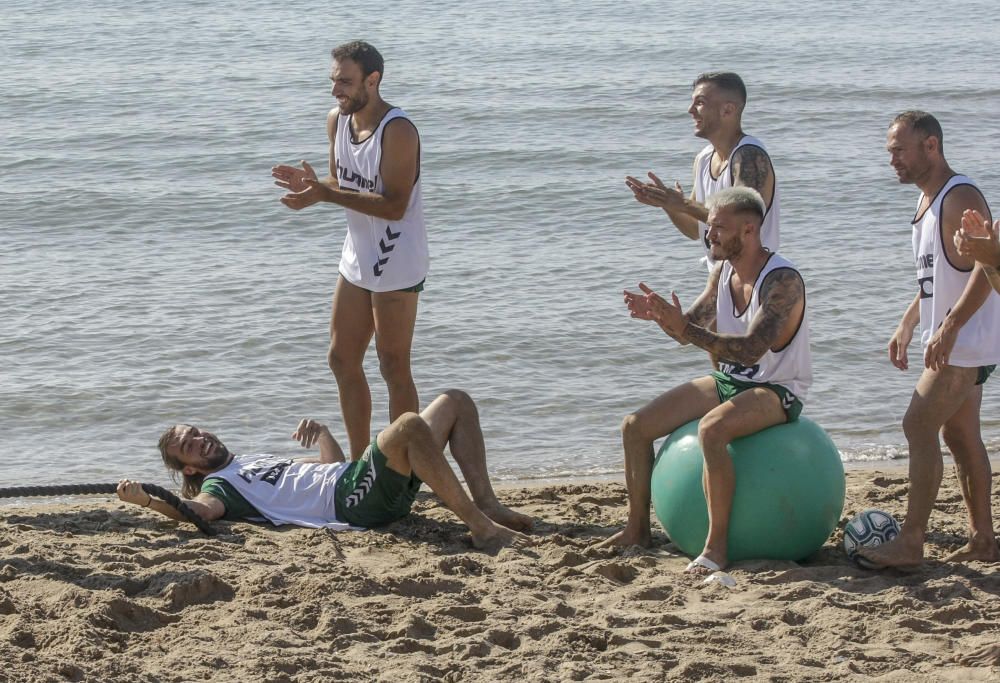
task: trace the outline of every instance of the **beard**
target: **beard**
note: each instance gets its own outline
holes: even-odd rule
[[[726,242],[713,245],[711,252],[712,258],[717,261],[725,260],[730,261],[740,256],[742,252],[743,246],[741,239],[737,236]]]
[[[217,439],[211,439],[216,449],[209,455],[204,457],[206,469],[216,470],[224,466],[229,460],[231,455],[226,446]]]
[[[355,96],[350,98],[344,103],[339,105],[340,113],[346,115],[350,115],[359,111],[365,107],[369,101],[368,93],[362,90]]]

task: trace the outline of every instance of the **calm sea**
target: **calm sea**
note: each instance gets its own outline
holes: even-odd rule
[[[165,482],[154,443],[165,425],[184,420],[212,429],[237,451],[295,453],[289,434],[301,415],[325,420],[343,438],[335,384],[325,362],[329,308],[344,231],[343,212],[330,205],[295,213],[280,205],[268,171],[276,162],[326,163],[329,50],[350,38],[368,38],[387,58],[383,96],[409,111],[421,133],[432,268],[420,306],[413,353],[415,379],[425,402],[449,386],[465,388],[479,401],[494,474],[508,480],[615,473],[622,469],[618,428],[622,417],[659,393],[706,370],[705,353],[675,345],[653,325],[629,319],[619,292],[641,279],[690,303],[705,282],[697,245],[680,237],[659,211],[635,203],[622,178],[652,170],[689,188],[692,157],[701,147],[686,113],[692,79],[701,71],[728,67],[742,74],[751,92],[744,127],[768,144],[782,189],[782,252],[800,265],[810,296],[815,376],[805,413],[828,429],[848,462],[906,457],[900,422],[918,373],[894,370],[884,346],[915,290],[909,223],[919,192],[897,183],[883,148],[888,121],[899,110],[923,107],[940,117],[952,166],[976,179],[995,206],[1000,206],[1000,54],[995,6],[992,2],[911,3],[671,2],[394,2],[372,5],[235,1],[3,2],[0,13],[0,480],[4,485],[109,481],[121,476]],[[987,385],[982,417],[988,445],[1000,446],[997,379]],[[368,358],[377,426],[388,418],[373,348]]]

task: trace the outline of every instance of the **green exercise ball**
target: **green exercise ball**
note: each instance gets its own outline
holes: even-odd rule
[[[845,474],[838,450],[824,430],[813,422],[800,417],[797,421],[768,428],[752,435],[734,440],[728,448],[734,466],[736,483],[728,537],[728,561],[759,559],[801,560],[818,551],[840,520],[845,498]],[[703,549],[708,530],[708,512],[702,484],[703,458],[698,437],[698,419],[675,430],[664,442],[655,461],[652,476],[652,500],[656,516],[672,541],[686,554],[696,557]]]

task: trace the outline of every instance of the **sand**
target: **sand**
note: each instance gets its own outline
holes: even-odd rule
[[[421,494],[412,516],[383,530],[334,534],[316,530],[221,522],[215,539],[116,499],[94,497],[81,504],[0,509],[0,681],[629,681],[754,679],[784,681],[884,680],[888,681],[999,680],[997,656],[960,664],[955,658],[1000,640],[1000,566],[982,563],[952,565],[933,560],[962,544],[966,516],[953,474],[947,474],[933,518],[926,565],[916,572],[870,572],[851,565],[841,550],[839,531],[809,562],[746,562],[729,568],[737,586],[705,585],[681,572],[688,561],[660,534],[653,550],[617,553],[587,549],[622,525],[626,495],[620,483],[601,482],[506,489],[501,499],[538,519],[533,548],[490,555],[474,551],[464,528],[431,494]],[[903,515],[907,485],[904,471],[850,470],[845,515],[872,506]]]

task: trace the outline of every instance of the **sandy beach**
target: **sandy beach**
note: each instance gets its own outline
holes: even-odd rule
[[[85,504],[1,508],[0,540],[0,681],[498,681],[833,680],[941,681],[998,680],[1000,667],[958,662],[958,658],[1000,638],[1000,567],[988,564],[950,565],[934,560],[963,543],[965,512],[953,473],[948,470],[932,523],[927,564],[917,572],[868,572],[850,564],[841,550],[839,530],[809,562],[747,562],[729,568],[737,586],[706,585],[681,573],[687,561],[659,533],[654,549],[620,554],[587,548],[619,527],[625,518],[625,491],[621,484],[602,482],[504,489],[503,501],[538,518],[532,549],[490,555],[474,551],[464,528],[431,494],[421,493],[413,516],[382,530],[331,534],[326,531],[223,522],[215,539],[113,499],[94,497]],[[871,506],[902,515],[907,489],[905,470],[849,470],[845,515]]]

